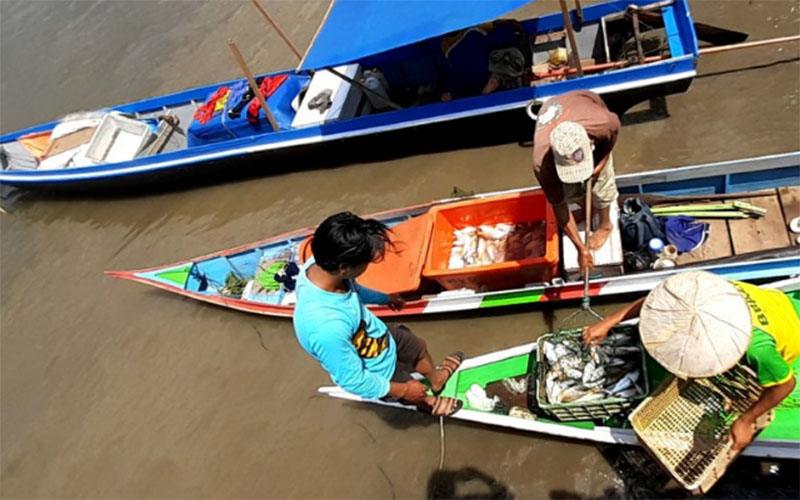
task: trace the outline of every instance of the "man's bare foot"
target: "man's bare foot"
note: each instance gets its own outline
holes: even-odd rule
[[[606,226],[601,226],[594,230],[589,239],[589,248],[592,250],[598,250],[605,244],[609,237],[612,229],[611,225]]]
[[[444,358],[441,364],[435,368],[435,369],[428,379],[431,384],[431,389],[436,393],[440,392],[450,377],[459,367],[464,358],[463,353],[457,352]]]
[[[438,366],[428,378],[431,386],[431,390],[435,393],[441,391],[444,386],[449,378],[449,372]]]

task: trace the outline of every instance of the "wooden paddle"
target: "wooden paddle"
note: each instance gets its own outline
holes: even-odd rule
[[[277,122],[271,112],[264,97],[257,84],[252,73],[235,43],[229,39],[227,44],[242,72],[248,81],[250,87],[261,106],[268,120],[274,131],[278,131],[280,128]]]
[[[297,58],[298,62],[302,61],[302,55],[298,48],[296,47],[277,23],[258,0],[251,0],[254,6],[276,31],[281,38]]]

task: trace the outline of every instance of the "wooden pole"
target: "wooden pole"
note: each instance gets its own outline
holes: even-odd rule
[[[635,41],[637,50],[638,60],[640,64],[644,64],[645,57],[643,49],[641,36],[639,20],[639,16],[638,12],[634,10],[632,16],[632,21],[634,32]]]
[[[708,47],[700,49],[700,54],[705,55],[739,49],[750,48],[790,42],[800,41],[800,35],[796,35],[792,36],[789,36],[751,42],[747,42],[731,45],[716,47]]]
[[[592,254],[589,243],[592,230],[592,204],[593,200],[592,193],[592,178],[591,176],[586,180],[585,187],[586,192],[585,197],[584,222],[585,231],[584,236],[584,244],[588,253]],[[588,265],[585,269],[583,274],[584,282],[583,298],[584,304],[588,306],[589,294],[589,271]]]
[[[749,42],[717,47],[706,47],[699,50],[700,55],[708,55],[741,49],[752,48],[777,44],[795,42],[800,41],[800,35],[794,35],[785,37]],[[590,72],[599,71],[627,66],[631,63],[628,60],[597,64],[585,67],[585,71]],[[570,68],[543,73],[537,73],[533,75],[537,79],[559,76],[576,73],[576,69]],[[666,59],[661,56],[649,56],[644,59],[644,63],[654,62]]]
[[[268,107],[265,99],[256,83],[252,73],[246,63],[235,42],[229,39],[228,41],[228,45],[235,59],[241,70],[247,79],[251,88],[262,107],[268,120],[274,131],[278,131],[279,127],[274,117]]]
[[[563,20],[565,28],[566,29],[570,45],[572,56],[573,64],[577,71],[579,77],[583,76],[583,70],[577,45],[575,39],[575,37],[568,9],[567,10],[566,0],[559,0],[562,12]]]
[[[272,26],[294,54],[297,58],[298,61],[301,61],[303,56],[297,47],[293,44],[274,19],[270,15],[260,2],[259,0],[252,0],[253,5]]]
[[[316,42],[316,41],[332,10],[335,0],[329,0],[327,9],[316,31],[309,44],[303,57],[296,68],[296,71],[300,71],[301,67],[305,61],[305,59],[309,52]]]
[[[575,7],[576,15],[578,19],[579,25],[582,26],[584,22],[584,18],[583,13],[581,2],[580,0],[575,0]]]

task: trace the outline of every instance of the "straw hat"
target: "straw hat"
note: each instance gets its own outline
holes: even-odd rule
[[[750,311],[745,300],[732,283],[714,274],[703,271],[691,271],[670,276],[649,293],[642,307],[639,326],[643,344],[650,355],[670,372],[682,378],[702,378],[719,374],[733,367],[745,353],[749,346],[752,334]]]

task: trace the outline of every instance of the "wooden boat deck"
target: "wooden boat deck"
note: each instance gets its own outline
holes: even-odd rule
[[[764,190],[771,195],[754,197],[730,198],[725,202],[742,201],[767,210],[763,217],[743,219],[697,219],[709,223],[711,228],[708,240],[696,250],[680,255],[677,260],[678,265],[682,265],[759,251],[797,246],[797,235],[789,231],[789,223],[795,217],[800,216],[800,186]]]

